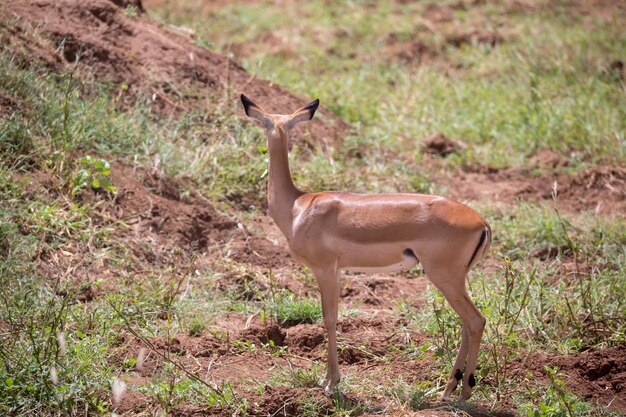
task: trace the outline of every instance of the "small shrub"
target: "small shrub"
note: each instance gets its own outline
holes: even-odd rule
[[[74,196],[86,188],[90,188],[96,191],[105,190],[113,193],[115,189],[112,183],[110,176],[111,171],[109,162],[103,159],[90,157],[92,156],[87,155],[77,161],[80,167],[73,180],[72,196]]]

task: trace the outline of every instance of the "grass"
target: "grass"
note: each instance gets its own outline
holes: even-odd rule
[[[204,12],[201,2],[190,2],[186,8],[161,11],[169,21],[189,27],[216,50],[225,53],[232,50],[250,72],[290,88],[305,96],[317,96],[338,115],[355,125],[370,164],[381,160],[380,148],[410,153],[410,159],[415,159],[421,139],[433,131],[463,139],[471,146],[456,162],[464,165],[477,163],[500,167],[524,165],[526,158],[544,146],[570,158],[574,165],[624,162],[624,95],[619,85],[606,71],[611,62],[624,54],[624,43],[610,41],[619,37],[620,22],[606,25],[600,19],[584,23],[574,11],[555,12],[553,8],[537,1],[539,11],[534,13],[510,12],[507,4],[454,9],[453,21],[435,25],[434,31],[423,18],[429,2],[403,4],[388,2],[364,4],[348,2],[329,7],[323,3],[230,5],[213,12]],[[430,41],[429,53],[434,56],[432,65],[407,65],[390,55],[390,33],[393,39]],[[469,43],[458,48],[446,41],[465,26],[467,34],[476,29],[495,28],[504,39],[494,47]],[[398,143],[406,137],[412,148],[399,150]],[[278,52],[266,54],[264,46]],[[202,21],[194,17],[207,13]],[[249,48],[237,53],[243,44]],[[394,164],[387,158],[382,164]]]
[[[128,346],[131,338],[158,360],[148,376],[127,390],[146,396],[150,413],[175,412],[186,406],[244,414],[255,409],[246,396],[264,384],[311,390],[325,371],[322,359],[302,363],[284,347],[247,345],[219,325],[236,315],[243,322],[257,318],[286,326],[321,322],[321,310],[310,275],[299,273],[295,279],[304,286],[301,292],[278,288],[272,270],[227,259],[229,241],[211,260],[189,248],[161,247],[145,240],[140,242],[156,256],[152,263],[136,254],[123,232],[132,226],[103,216],[101,208],[115,198],[108,168],[119,160],[154,168],[181,180],[186,194],[199,190],[227,215],[247,224],[260,217],[265,199],[265,160],[263,130],[234,117],[229,108],[193,109],[175,118],[162,118],[141,103],[126,109],[119,106],[117,86],[94,82],[79,69],[72,73],[55,73],[4,47],[0,51],[0,98],[10,98],[8,110],[0,111],[0,415],[97,415],[120,411],[112,393],[113,387],[140,374],[139,354]],[[197,43],[238,58],[249,71],[305,96],[319,96],[325,105],[355,128],[332,152],[295,146],[290,156],[297,185],[310,190],[341,189],[374,192],[401,191],[439,192],[421,150],[422,138],[436,131],[469,144],[463,152],[437,161],[440,170],[452,170],[480,166],[529,168],[528,158],[540,148],[549,148],[571,163],[561,171],[573,173],[590,167],[625,164],[626,105],[623,84],[606,68],[626,54],[620,24],[597,17],[581,18],[566,3],[537,2],[534,12],[511,12],[507,3],[486,3],[465,9],[452,7],[452,19],[432,26],[423,19],[433,2],[335,2],[227,4],[217,9],[204,9],[203,2],[193,1],[179,9],[174,1],[156,12],[161,19],[195,29]],[[532,353],[575,355],[580,352],[626,344],[625,298],[626,226],[623,216],[603,217],[554,209],[553,204],[525,202],[505,207],[482,201],[476,203],[494,228],[492,257],[470,276],[471,293],[487,320],[474,399],[490,414],[503,401],[523,416],[603,415],[611,412],[574,395],[563,372],[551,366],[543,371],[544,379],[513,372],[515,365]],[[411,383],[375,370],[376,378],[362,378],[353,367],[344,366],[342,389],[347,396],[333,399],[332,415],[433,408],[450,370],[459,339],[459,321],[440,294],[429,290],[424,307],[399,302],[391,316],[403,320],[402,331],[424,329],[426,340],[399,345],[393,355],[431,361],[433,380]],[[226,345],[227,353],[252,361],[260,357],[294,361],[288,372],[273,372],[267,381],[212,383],[212,374],[175,349],[173,340],[205,339]],[[493,46],[473,40],[456,47],[450,40],[460,30],[496,30],[504,39]],[[419,40],[427,51],[420,63],[396,56],[394,46]],[[329,409],[313,395],[302,399],[301,413],[312,415]],[[247,277],[241,287],[217,289],[220,279]],[[93,287],[96,295],[90,302],[79,301],[79,296]],[[478,414],[468,406],[450,405],[456,413]],[[377,354],[377,367],[396,358]],[[351,306],[354,318],[366,314],[359,306]],[[125,13],[136,18],[137,11],[128,7]]]
[[[285,292],[277,295],[273,295],[268,304],[270,315],[274,319],[282,326],[286,327],[304,323],[315,323],[321,320],[322,316],[322,311],[320,302],[316,299],[310,298],[299,299],[292,294]]]

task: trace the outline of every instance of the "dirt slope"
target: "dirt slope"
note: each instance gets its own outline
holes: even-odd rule
[[[223,106],[239,109],[239,94],[243,92],[271,112],[290,112],[308,103],[312,99],[299,97],[268,81],[257,79],[238,64],[222,56],[195,45],[192,36],[155,22],[143,14],[141,0],[20,0],[0,6],[0,24],[8,26],[8,39],[1,40],[11,49],[22,51],[23,56],[39,58],[55,69],[68,71],[80,57],[79,66],[89,71],[98,80],[119,84],[120,92],[130,103],[137,99],[149,102],[157,110],[167,114],[196,107],[201,108]],[[296,140],[304,138],[331,146],[348,131],[348,125],[322,107],[314,122],[298,128],[295,135]],[[33,28],[38,35],[32,36]]]

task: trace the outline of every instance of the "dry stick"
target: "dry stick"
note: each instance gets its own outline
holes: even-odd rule
[[[519,317],[526,304],[529,290],[535,278],[536,272],[536,267],[531,273],[530,278],[522,296],[522,300],[521,301],[520,306],[512,321],[507,335],[509,335],[512,333],[514,325],[516,324]]]
[[[224,397],[223,391],[216,387],[211,385],[186,369],[179,361],[175,361],[171,359],[164,353],[159,350],[148,340],[133,329],[132,325],[119,309],[108,299],[108,303],[124,322],[128,331],[143,343],[153,352],[167,362],[169,362],[181,371],[191,379],[205,386],[222,397]]]
[[[555,203],[554,210],[559,222],[570,250],[573,252],[576,271],[576,278],[579,283],[582,301],[583,303],[583,308],[589,312],[589,317],[591,320],[594,336],[597,336],[596,330],[596,323],[592,309],[589,304],[587,299],[588,293],[585,293],[582,282],[578,256],[578,249],[574,244],[568,233],[563,220],[561,216],[556,203],[557,201],[557,184],[555,180],[552,196]],[[565,300],[572,319],[575,319],[572,309],[566,296]],[[576,326],[580,336],[584,340],[583,334],[580,326]],[[589,280],[588,291],[590,291],[591,282]]]
[[[191,258],[187,267],[181,276],[181,278],[177,280],[175,288],[167,295],[166,304],[168,311],[171,309],[171,305],[175,297],[179,294],[182,284],[186,277],[188,277],[191,273],[191,271],[196,261],[199,256],[199,251],[194,249]]]

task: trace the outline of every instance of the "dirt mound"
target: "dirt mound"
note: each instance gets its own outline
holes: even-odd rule
[[[287,335],[285,331],[276,324],[270,324],[264,327],[254,325],[242,331],[239,335],[239,339],[246,340],[254,343],[263,344],[268,344],[273,341],[274,346],[284,346],[286,337]]]
[[[472,172],[458,172],[451,178],[436,178],[435,181],[447,187],[450,196],[458,200],[477,200],[486,199],[506,203],[513,203],[521,199],[540,201],[552,201],[555,180],[557,185],[557,204],[560,209],[570,212],[592,211],[594,214],[626,216],[626,167],[618,166],[603,166],[590,168],[573,176],[565,173],[549,173],[549,166],[544,166],[548,172],[534,177],[529,169],[511,168],[502,170],[489,167],[479,167]],[[568,165],[557,157],[546,162],[554,167]],[[545,164],[540,157],[535,160],[537,164]]]
[[[574,201],[578,202],[578,207],[582,208],[593,207],[595,211],[601,213],[614,211],[622,215],[626,215],[626,167],[608,166],[601,166],[596,168],[590,169],[572,177],[567,177],[561,176],[559,179],[559,196],[569,203]]]
[[[248,264],[265,266],[269,263],[277,267],[291,265],[292,261],[283,248],[252,234],[240,223],[217,212],[210,201],[196,192],[182,198],[179,189],[180,185],[166,176],[140,168],[133,168],[119,164],[113,164],[111,168],[111,179],[116,189],[116,195],[112,202],[99,206],[106,217],[121,221],[130,226],[127,234],[129,246],[141,257],[151,262],[156,260],[157,254],[154,250],[137,242],[146,241],[154,242],[160,247],[169,247],[176,245],[184,249],[196,249],[203,253],[208,253]],[[242,277],[234,276],[235,283],[226,283],[225,285],[245,286],[245,282],[236,281]]]
[[[192,108],[205,108],[207,96],[211,101],[210,107],[226,106],[231,109],[240,109],[239,114],[244,117],[239,100],[239,93],[243,92],[271,112],[290,112],[308,103],[311,98],[300,98],[272,83],[257,79],[238,64],[222,56],[195,45],[192,36],[154,22],[143,13],[140,0],[40,0],[36,2],[25,1],[9,2],[0,9],[1,22],[15,22],[15,15],[21,19],[7,27],[2,40],[14,50],[24,51],[24,59],[38,58],[57,70],[70,70],[79,58],[79,66],[90,72],[98,80],[119,84],[119,95],[129,104],[138,98],[159,111],[169,113]],[[321,117],[317,117],[312,123],[301,125],[294,134],[296,140],[304,137],[333,146],[336,140],[344,137],[349,126],[324,108],[320,108]],[[39,36],[30,36],[35,30]]]
[[[391,58],[406,63],[415,63],[422,64],[432,61],[437,55],[437,49],[423,41],[418,39],[404,40],[399,36],[391,32],[386,41],[385,54]]]
[[[487,45],[492,48],[503,42],[505,36],[496,31],[479,29],[474,29],[469,31],[458,31],[448,34],[446,38],[446,42],[454,47],[461,47],[466,44],[478,44]]]
[[[437,133],[426,138],[423,143],[424,152],[444,157],[453,154],[457,154],[463,151],[467,146],[466,144],[460,141],[450,139],[441,134]]]
[[[237,229],[237,223],[222,216],[215,210],[209,201],[202,198],[198,193],[182,200],[172,180],[162,176],[156,172],[149,172],[143,169],[135,169],[121,165],[112,165],[111,170],[111,179],[117,191],[114,202],[106,208],[111,215],[131,226],[137,237],[151,236],[158,242],[172,242],[184,247],[195,247],[203,251],[211,245],[226,239],[227,235]]]
[[[567,387],[572,390],[575,394],[599,404],[608,405],[612,408],[621,412],[626,412],[626,344],[606,349],[584,352],[579,354],[551,357],[546,360],[546,364],[558,367],[560,371],[568,376],[565,380]]]
[[[287,344],[288,342],[290,352],[305,357],[309,357],[311,352],[316,351],[316,348],[324,344],[326,337],[326,331],[323,326],[312,324],[301,324],[292,327],[287,330]]]

